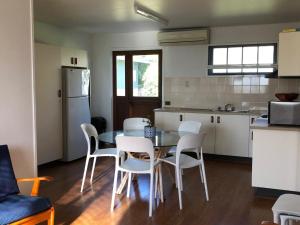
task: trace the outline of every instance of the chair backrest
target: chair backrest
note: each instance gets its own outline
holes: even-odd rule
[[[141,118],[135,117],[137,118],[128,118],[124,120],[123,125],[123,130],[143,130],[146,125],[147,127],[148,123],[146,122],[150,120],[146,118]]]
[[[193,121],[182,121],[179,126],[178,131],[181,132],[189,132],[197,134],[199,133],[201,129],[201,124],[202,126],[201,122]]]
[[[178,142],[176,150],[176,165],[178,160],[178,164],[179,162],[179,158],[182,151],[186,149],[196,149],[200,150],[202,147],[206,134],[205,132],[201,132],[198,134],[187,134],[181,137]]]
[[[91,124],[90,124],[85,123],[81,124],[81,129],[82,129],[87,142],[88,147],[87,152],[88,155],[92,154],[91,153],[91,138],[94,138],[95,142],[95,149],[98,149],[98,134],[96,128]]]
[[[139,153],[146,153],[149,155],[150,165],[151,166],[153,166],[154,160],[154,149],[152,141],[150,139],[142,137],[122,136],[117,136],[116,139],[117,154],[119,158],[120,151],[126,152]]]
[[[0,145],[0,201],[9,195],[17,194],[20,192],[18,186],[13,169],[10,156],[9,153],[8,146],[6,145]]]

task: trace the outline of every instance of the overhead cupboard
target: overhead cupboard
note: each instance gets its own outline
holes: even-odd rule
[[[300,58],[300,34],[299,30],[294,32],[281,32],[279,35],[279,45],[278,66],[278,76],[283,77],[300,77],[300,62],[299,64]]]
[[[233,156],[246,157],[251,157],[251,152],[249,151],[250,131],[250,115],[246,114],[223,114],[205,113],[175,112],[155,111],[155,126],[164,130],[177,130],[181,121],[198,121],[202,123],[201,130],[205,131],[207,135],[205,140],[203,149],[204,153],[208,153],[212,154]]]

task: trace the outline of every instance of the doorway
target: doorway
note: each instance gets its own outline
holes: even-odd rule
[[[154,114],[153,109],[161,107],[162,101],[162,50],[140,50],[138,51],[114,51],[113,54],[113,124],[114,130],[123,129],[123,123],[124,119],[132,117],[143,117],[148,118],[154,123]]]

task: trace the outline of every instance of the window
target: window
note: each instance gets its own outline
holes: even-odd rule
[[[220,46],[209,46],[208,57],[209,58],[208,65],[208,75],[212,76],[215,75],[251,75],[264,74],[274,72],[277,61],[277,46],[274,42],[273,44],[240,45]]]

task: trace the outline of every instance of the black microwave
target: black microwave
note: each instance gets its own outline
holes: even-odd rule
[[[274,125],[289,125],[300,126],[300,102],[290,102],[274,101],[270,101],[268,105],[268,120],[269,124]]]

